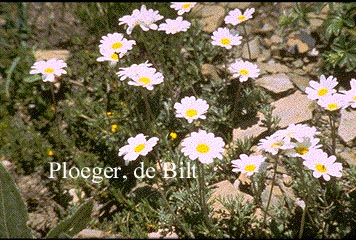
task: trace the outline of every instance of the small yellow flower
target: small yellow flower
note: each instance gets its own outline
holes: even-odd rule
[[[176,132],[172,132],[168,135],[171,137],[171,140],[175,140],[177,137],[177,133]]]
[[[55,106],[51,105],[50,108],[50,109],[53,113],[56,109]]]
[[[118,125],[117,124],[113,124],[111,127],[111,131],[114,132],[116,132],[118,128]]]
[[[54,151],[50,150],[49,149],[47,153],[49,157],[50,156],[53,156],[54,155]]]
[[[112,116],[112,112],[106,112],[106,116],[108,117]]]

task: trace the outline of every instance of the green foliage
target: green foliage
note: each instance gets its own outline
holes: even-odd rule
[[[315,32],[319,40],[318,45],[321,46],[323,60],[323,67],[325,71],[334,72],[339,73],[346,72],[351,74],[356,72],[356,54],[355,50],[356,38],[355,26],[356,6],[354,2],[346,3],[329,2],[331,3],[296,3],[292,13],[281,16],[280,23],[282,29],[287,29],[286,33],[296,30],[297,28],[306,27],[310,24],[310,21],[314,18],[321,20],[323,24]],[[325,17],[321,17],[320,13],[323,8],[326,13]]]
[[[69,237],[71,238],[72,237],[86,227],[90,220],[93,207],[93,203],[90,199],[88,201],[82,204],[74,214],[61,221],[60,223],[47,234],[46,238],[60,238],[63,236]]]
[[[1,162],[0,165],[0,238],[32,238],[31,231],[26,224],[28,217],[25,204],[18,190],[12,177],[5,168]]]

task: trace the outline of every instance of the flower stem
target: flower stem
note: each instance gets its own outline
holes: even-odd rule
[[[207,225],[210,225],[210,223],[208,215],[208,210],[205,198],[205,186],[204,169],[204,165],[199,162],[197,162],[199,186],[200,198],[201,203],[203,212],[204,220]]]
[[[248,50],[249,60],[253,60],[251,58],[251,52],[249,42],[249,40],[247,36],[247,32],[245,24],[243,24],[244,36],[245,34],[247,47]]]
[[[266,218],[268,210],[271,200],[274,184],[277,171],[277,164],[278,154],[274,164],[273,172],[274,172],[273,174],[271,188],[269,194],[267,205],[264,213],[264,219],[263,221],[266,226]]]
[[[310,191],[311,187],[307,187],[307,192],[306,194],[303,190],[303,198],[305,205],[303,209],[302,217],[300,226],[298,238],[301,239],[303,235],[305,223],[305,218],[307,211],[308,204],[308,200],[310,193]],[[303,167],[302,162],[299,162],[298,166],[301,180],[302,180],[302,184],[305,188],[307,185],[305,181],[303,171]]]
[[[180,225],[183,230],[187,235],[190,238],[194,238],[194,236],[192,232],[182,223],[177,215],[173,210],[168,201],[165,195],[162,191],[159,186],[157,188],[161,196],[169,211],[175,219],[175,220],[179,226]],[[166,183],[164,179],[161,174],[159,175],[162,183],[163,187],[165,187]],[[158,160],[158,163],[161,173],[163,173],[163,168],[161,164],[160,160]]]
[[[332,154],[335,155],[336,153],[336,132],[335,121],[335,117],[333,113],[331,113],[329,114],[329,118],[331,129],[332,146]]]

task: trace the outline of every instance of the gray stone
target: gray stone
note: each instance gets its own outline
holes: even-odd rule
[[[272,60],[267,63],[259,62],[256,63],[261,71],[261,76],[262,74],[275,73],[286,73],[291,72],[290,68],[289,68],[285,65],[279,64],[281,63],[276,63]]]
[[[272,111],[272,115],[281,119],[278,125],[282,128],[286,127],[290,124],[295,123],[295,124],[307,121],[312,119],[312,113],[316,106],[314,101],[307,98],[307,95],[301,93],[299,90],[294,93],[284,98],[282,98],[277,101],[271,104],[276,108]]]
[[[297,88],[303,92],[305,92],[305,88],[308,87],[309,87],[309,81],[312,80],[308,77],[302,76],[298,74],[292,73],[288,73],[287,75],[289,76],[291,81],[292,81]]]
[[[213,188],[212,193],[212,194],[208,200],[208,202],[214,201],[212,205],[213,210],[214,212],[213,216],[217,218],[222,216],[218,213],[220,212],[224,212],[228,214],[225,207],[223,206],[219,200],[224,200],[228,196],[235,197],[240,196],[244,197],[242,203],[251,202],[253,201],[253,197],[250,195],[240,191],[239,190],[235,188],[233,184],[227,180],[223,181],[219,182],[210,186]]]
[[[246,138],[256,138],[260,136],[263,133],[268,130],[266,127],[263,127],[262,121],[264,117],[262,113],[258,113],[256,119],[251,120],[244,123],[244,125],[239,127],[235,129],[233,129],[233,135],[232,140],[235,141],[238,139],[243,140]]]
[[[47,60],[53,58],[62,59],[60,60],[66,61],[68,58],[70,54],[71,53],[67,50],[63,50],[59,49],[57,50],[38,50],[34,52],[34,54],[36,61]]]
[[[255,37],[255,38],[249,41],[250,52],[251,54],[251,59],[249,55],[248,47],[247,43],[244,43],[243,45],[242,52],[242,56],[244,59],[248,59],[252,60],[253,59],[257,59],[258,57],[262,52],[261,46],[260,39],[259,37]]]
[[[278,73],[280,74],[271,75],[267,75],[260,78],[257,78],[255,82],[256,84],[257,85],[262,87],[272,92],[277,93],[281,93],[289,90],[294,88],[294,87],[289,78],[286,74],[282,73]]]
[[[349,164],[353,166],[356,166],[356,150],[354,149],[353,151],[348,149],[343,151],[339,154],[342,159],[343,159]]]
[[[304,64],[304,63],[301,59],[297,59],[297,60],[291,63],[297,68],[301,68]]]
[[[272,194],[270,202],[269,211],[271,211],[270,214],[272,213],[271,208],[280,206],[283,204],[283,200],[282,199],[283,193],[279,186],[275,184],[273,187]],[[261,195],[262,205],[263,205],[265,209],[267,205],[270,192],[272,186],[271,185],[267,185],[265,189],[263,190]]]
[[[356,136],[356,111],[354,110],[349,111],[345,109],[343,109],[340,111],[341,115],[340,124],[338,128],[338,134],[345,143],[346,141],[346,143],[353,140]]]
[[[210,33],[214,32],[222,23],[224,19],[225,15],[225,10],[223,6],[215,4],[214,5],[203,3],[199,3],[192,9],[191,14],[198,18],[203,27],[203,31]]]
[[[157,239],[161,238],[166,239],[177,239],[178,237],[178,236],[174,231],[173,233],[168,231],[168,230],[165,231],[161,229],[160,229],[156,232],[154,232],[148,233],[148,238]],[[166,232],[168,233],[165,233]]]
[[[215,66],[211,64],[203,64],[201,68],[201,72],[203,76],[205,76],[214,80],[219,80],[220,78],[218,74],[217,70]]]
[[[73,237],[76,238],[101,238],[105,237],[106,234],[103,232],[99,230],[87,229],[83,229],[82,231],[77,234],[77,235]]]

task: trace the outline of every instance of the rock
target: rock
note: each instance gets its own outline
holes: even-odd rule
[[[290,77],[290,79],[294,84],[297,88],[303,92],[305,92],[305,88],[308,87],[309,87],[309,82],[311,79],[307,77],[299,75],[300,74],[291,73],[286,74]]]
[[[9,169],[11,166],[12,165],[10,161],[6,160],[1,161],[2,163],[6,168],[7,169]]]
[[[274,93],[281,93],[289,90],[294,88],[294,87],[289,78],[286,74],[282,73],[278,73],[280,74],[271,75],[267,75],[263,77],[259,78],[257,78],[255,82],[256,84],[257,85],[262,87]]]
[[[293,183],[293,178],[290,176],[286,174],[283,174],[282,177],[283,183],[286,187],[290,187]]]
[[[81,195],[79,199],[79,197],[77,193],[77,190],[75,189],[70,189],[68,192],[70,196],[71,194],[72,198],[72,199],[70,203],[74,205],[78,203],[79,203],[80,199],[82,199],[85,197],[85,193],[82,191],[80,191],[80,195]]]
[[[203,76],[205,76],[214,80],[219,80],[220,78],[218,74],[217,70],[215,66],[211,64],[203,64],[201,68],[201,72]]]
[[[6,20],[4,18],[0,17],[0,27],[4,26],[6,24]]]
[[[233,135],[232,140],[235,141],[238,139],[243,140],[246,138],[256,138],[260,136],[263,133],[268,130],[266,127],[263,127],[262,120],[264,119],[264,115],[261,113],[257,113],[257,118],[243,123],[245,124],[235,129],[233,129]]]
[[[303,42],[299,39],[289,38],[287,41],[288,51],[292,53],[293,54],[295,54],[295,48],[297,49],[300,54],[308,52],[309,48],[307,44]]]
[[[287,73],[292,71],[285,65],[283,65],[279,63],[275,63],[274,60],[270,60],[268,63],[258,62],[256,63],[261,71],[261,75],[271,73]]]
[[[103,231],[90,229],[84,229],[76,235],[75,234],[74,238],[101,238],[105,237],[106,234]]]
[[[273,214],[273,212],[271,209],[274,207],[278,207],[282,205],[283,203],[283,193],[278,185],[274,185],[273,187],[272,194],[269,207],[270,214]],[[265,189],[263,191],[261,195],[262,205],[266,208],[269,196],[270,191],[271,189],[271,185],[267,185]]]
[[[279,44],[283,42],[281,41],[283,41],[281,37],[277,35],[272,35],[271,40],[273,44]]]
[[[311,49],[315,47],[316,41],[310,34],[304,31],[301,31],[300,34],[297,35],[298,39],[300,39],[302,42],[307,44],[309,49]]]
[[[314,101],[308,99],[306,95],[301,93],[299,90],[294,93],[286,97],[282,98],[276,101],[271,104],[276,108],[272,112],[272,116],[277,116],[281,119],[278,125],[282,128],[286,127],[290,124],[295,123],[295,124],[303,122],[312,119],[312,113],[316,106]]]
[[[339,152],[340,157],[346,161],[349,165],[356,166],[356,152],[354,151],[352,151],[348,149],[346,150],[345,150],[340,153]]]
[[[224,19],[225,15],[225,8],[220,5],[210,5],[202,3],[199,3],[192,9],[191,14],[200,19],[200,23],[201,23],[203,27],[203,31],[210,33],[214,32],[222,23]]]
[[[254,39],[249,41],[250,52],[251,54],[251,58],[250,58],[248,48],[247,42],[243,44],[242,52],[242,56],[244,59],[248,59],[252,60],[257,58],[262,52],[261,46],[260,39],[259,37],[255,37]]]
[[[171,233],[173,232],[168,232],[168,230],[165,231],[161,229],[160,229],[156,232],[154,232],[148,233],[148,238],[157,239],[161,238],[166,239],[177,239],[179,237],[175,232]]]
[[[252,7],[250,5],[252,4],[249,2],[229,2],[228,4],[227,2],[227,7],[233,9],[237,8],[241,10],[244,10],[248,8],[248,7]],[[225,4],[224,2],[223,4]]]
[[[297,59],[297,60],[291,63],[297,68],[301,68],[304,64],[304,63],[301,59]]]
[[[212,194],[208,200],[208,202],[215,201],[212,205],[213,210],[214,212],[213,216],[217,218],[222,216],[218,213],[221,212],[221,211],[227,213],[227,211],[225,207],[221,204],[219,200],[223,200],[224,199],[228,196],[234,197],[241,196],[243,197],[243,203],[249,202],[253,202],[253,197],[250,195],[240,191],[238,189],[234,188],[233,184],[227,180],[218,183],[214,184],[211,186],[213,189]]]
[[[262,53],[260,54],[259,55],[257,59],[258,63],[259,62],[265,61],[271,58],[271,50],[267,49],[262,49]]]
[[[68,58],[70,54],[71,53],[67,50],[38,50],[34,52],[34,54],[36,61],[47,60],[53,58],[62,59],[60,60],[66,61]]]
[[[340,123],[338,129],[338,134],[343,141],[347,143],[348,142],[353,140],[356,136],[356,129],[355,125],[356,121],[356,111],[354,110],[348,111],[345,109],[343,109],[340,111],[341,115]]]

